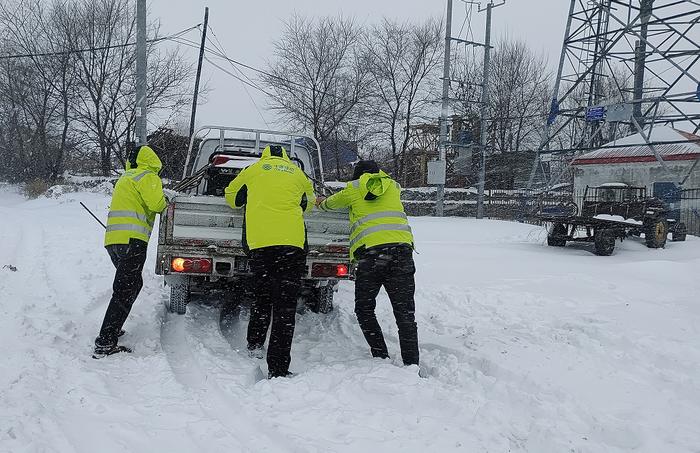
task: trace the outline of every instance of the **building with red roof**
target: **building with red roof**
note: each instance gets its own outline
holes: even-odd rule
[[[632,135],[609,143],[596,150],[584,154],[576,158],[573,163],[575,189],[582,189],[586,187],[612,183],[623,183],[631,186],[646,187],[653,194],[684,182],[683,188],[700,188],[700,136],[678,130],[668,126],[655,126],[651,131],[647,130],[654,148],[647,144],[641,134]],[[657,159],[654,149],[663,160],[664,166]]]

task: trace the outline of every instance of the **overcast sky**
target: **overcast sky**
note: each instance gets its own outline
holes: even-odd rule
[[[149,0],[149,14],[151,20],[159,19],[161,23],[161,34],[169,34],[182,30],[202,21],[205,5],[210,8],[210,25],[229,57],[256,67],[264,67],[272,52],[272,43],[279,36],[283,21],[295,12],[309,16],[342,15],[354,17],[360,23],[374,23],[384,16],[400,20],[419,20],[432,16],[445,18],[446,0],[259,0],[255,1],[233,0],[220,0],[176,2],[169,0]],[[546,55],[552,67],[559,58],[569,2],[561,0],[508,0],[505,5],[494,10],[493,31],[495,37],[506,34],[526,41],[533,49]],[[249,87],[250,96],[240,82],[205,62],[203,72],[203,80],[207,81],[210,91],[206,102],[198,107],[198,124],[212,124],[260,127],[275,126],[273,113],[266,110],[265,95]],[[457,36],[464,22],[466,5],[460,0],[454,0],[453,36]],[[472,24],[477,40],[482,39],[486,13],[475,14]],[[185,57],[195,61],[198,53],[193,49],[183,48]],[[199,41],[198,31],[188,34],[189,39]],[[250,97],[252,97],[259,108],[259,113]],[[249,72],[253,78],[256,73]]]

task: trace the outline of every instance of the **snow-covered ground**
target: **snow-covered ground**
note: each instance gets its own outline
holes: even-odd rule
[[[123,343],[134,347],[134,353],[93,360],[89,354],[109,297],[113,270],[102,245],[102,229],[78,206],[80,200],[104,217],[109,199],[101,193],[66,193],[56,198],[25,201],[12,187],[0,187],[0,452],[429,452],[697,452],[700,444],[700,312],[700,240],[668,244],[665,250],[649,250],[637,241],[624,241],[611,257],[596,257],[587,247],[546,248],[542,228],[506,222],[426,218],[411,218],[417,241],[417,313],[422,363],[428,378],[420,378],[415,367],[405,368],[398,364],[398,343],[388,300],[382,291],[378,311],[394,360],[372,361],[353,315],[353,283],[342,284],[332,315],[299,315],[292,356],[293,379],[258,380],[256,364],[236,351],[241,345],[245,314],[221,310],[221,299],[191,305],[186,316],[164,314],[162,281],[154,274],[153,243],[145,273],[145,286],[127,323]]]

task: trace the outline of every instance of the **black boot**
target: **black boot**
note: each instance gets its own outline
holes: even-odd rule
[[[289,378],[294,377],[295,374],[289,371],[284,372],[284,373],[268,371],[268,379],[271,379],[280,377]]]
[[[131,353],[133,351],[129,348],[118,344],[116,342],[112,343],[103,343],[99,337],[95,341],[95,345],[94,352],[92,356],[95,359],[99,359],[116,353],[123,352]]]

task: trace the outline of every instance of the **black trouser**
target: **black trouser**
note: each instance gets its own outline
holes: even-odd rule
[[[147,243],[137,239],[131,239],[129,244],[116,244],[106,246],[107,251],[116,269],[113,285],[113,294],[107,309],[99,335],[96,340],[96,344],[105,345],[116,344],[120,332],[143,285],[142,272],[146,258]]]
[[[301,278],[305,270],[306,252],[300,248],[289,246],[274,246],[251,250],[250,255],[250,265],[254,280],[253,284],[256,297],[252,307],[247,335],[249,349],[263,346],[271,320],[272,322],[271,334],[267,354],[268,371],[272,377],[283,376],[287,374],[291,358],[290,353],[295,325],[296,306],[301,287]]]
[[[419,364],[419,356],[414,298],[415,286],[414,276],[415,270],[411,246],[398,244],[394,245],[373,247],[360,252],[355,281],[355,311],[359,324],[374,357],[388,358],[389,355],[382,331],[375,314],[376,297],[383,285],[390,299],[397,326],[402,358],[405,365]]]

